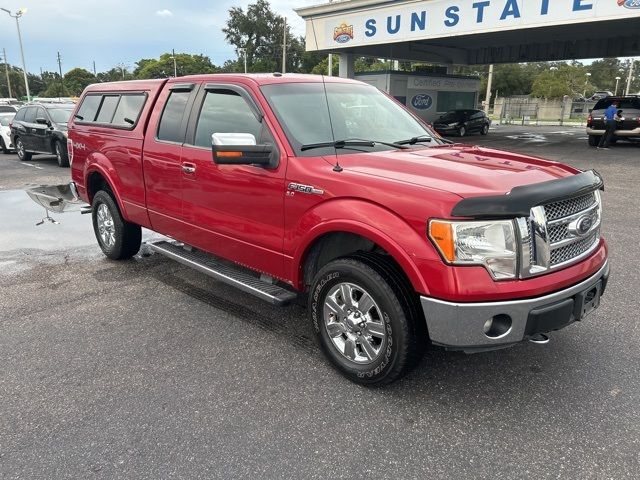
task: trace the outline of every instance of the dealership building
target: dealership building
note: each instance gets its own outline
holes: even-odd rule
[[[296,9],[306,23],[306,49],[339,55],[339,76],[355,79],[354,60],[359,56],[426,62],[442,65],[449,74],[454,65],[491,64],[634,56],[640,55],[640,0],[347,0]],[[415,109],[411,102],[416,95],[422,95],[413,102],[422,107],[429,103],[438,110],[445,105],[454,85],[460,85],[463,98],[470,98],[468,88],[475,82],[477,96],[478,80],[447,75],[418,77],[389,72],[386,78],[361,78],[386,90],[396,97],[406,97],[406,104]]]

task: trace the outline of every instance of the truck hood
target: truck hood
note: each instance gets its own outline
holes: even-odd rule
[[[565,177],[580,172],[570,167],[556,162],[507,152],[466,145],[446,145],[433,147],[391,151],[341,155],[339,159],[340,165],[346,170],[442,190],[466,197],[507,193],[516,186],[538,183]]]

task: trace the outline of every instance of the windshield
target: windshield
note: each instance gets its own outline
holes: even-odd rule
[[[8,115],[0,114],[0,126],[8,126],[15,115],[13,114]]]
[[[48,111],[52,121],[59,124],[67,124],[71,115],[72,111],[71,109],[64,109],[55,108],[51,109],[48,109]]]
[[[391,143],[415,137],[432,137],[429,131],[409,113],[373,86],[363,84],[343,83],[321,83],[293,83],[265,85],[262,90],[283,128],[298,156],[314,156],[352,153],[356,150],[368,152],[393,149],[395,147],[378,143],[373,146],[351,146],[337,150],[332,147],[327,147],[310,150],[301,150],[301,146],[321,143],[346,140],[368,140]]]

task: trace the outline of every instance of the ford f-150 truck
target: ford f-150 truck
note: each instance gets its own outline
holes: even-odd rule
[[[68,148],[76,194],[91,205],[95,235],[104,254],[112,260],[131,258],[141,247],[141,226],[158,232],[171,239],[148,244],[151,249],[277,305],[306,297],[312,328],[326,356],[348,378],[364,384],[386,384],[406,373],[428,343],[473,353],[530,341],[548,342],[546,334],[580,320],[597,308],[608,280],[607,246],[601,234],[603,180],[595,171],[581,171],[557,162],[446,141],[391,97],[367,84],[341,78],[274,74],[253,75],[207,75],[158,80],[105,83],[87,86],[69,123]]]

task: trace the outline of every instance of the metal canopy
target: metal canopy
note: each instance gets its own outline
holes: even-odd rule
[[[493,64],[640,55],[640,0],[525,0],[471,0],[465,1],[447,0],[399,1],[351,0],[295,10],[306,20],[307,50],[439,63],[447,65]]]

